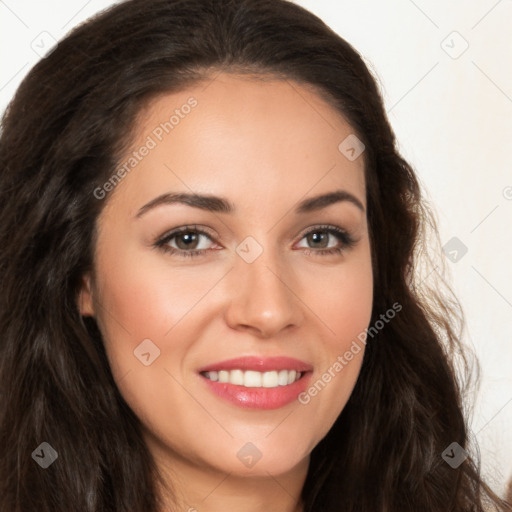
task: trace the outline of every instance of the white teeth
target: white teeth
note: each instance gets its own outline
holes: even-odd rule
[[[268,388],[273,388],[277,386],[278,386],[278,376],[277,371],[269,371],[271,372],[267,372],[263,373],[262,382],[262,386]]]
[[[244,384],[242,384],[246,387],[261,387],[262,383],[262,375],[260,372],[252,371],[246,371],[244,374]]]
[[[230,373],[230,377],[229,379],[230,383],[237,385],[244,385],[244,372],[240,370],[232,370]]]
[[[288,384],[288,371],[286,370],[281,370],[278,375],[278,384],[282,386]]]
[[[295,370],[286,370],[262,372],[254,371],[245,371],[238,369],[228,371],[226,370],[204,372],[203,375],[210,380],[215,381],[248,387],[256,387],[273,388],[288,385],[300,379],[302,373]]]

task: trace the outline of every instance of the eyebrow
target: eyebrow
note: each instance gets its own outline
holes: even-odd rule
[[[155,198],[140,208],[136,215],[137,219],[152,209],[162,205],[183,204],[193,207],[212,212],[234,214],[236,210],[235,206],[226,198],[210,195],[204,195],[193,193],[165,193]],[[296,206],[295,211],[298,214],[308,213],[322,209],[339,202],[348,202],[356,206],[364,213],[365,209],[362,203],[357,197],[345,190],[337,190],[332,192],[316,196],[303,200]]]

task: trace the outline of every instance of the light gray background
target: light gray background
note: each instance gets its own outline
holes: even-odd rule
[[[512,242],[512,160],[510,156],[512,135],[512,0],[453,1],[431,0],[367,0],[363,2],[336,0],[296,0],[299,4],[314,12],[358,50],[379,80],[390,120],[399,141],[402,153],[413,165],[438,216],[442,244],[455,237],[467,248],[467,253],[450,254],[459,261],[446,261],[453,286],[463,306],[467,319],[466,343],[474,347],[482,366],[481,387],[474,399],[475,407],[470,420],[473,433],[481,448],[484,474],[499,492],[512,473],[512,277],[511,264]],[[61,39],[68,31],[91,15],[115,3],[107,0],[45,0],[0,0],[0,109],[2,113],[22,79],[55,40]]]

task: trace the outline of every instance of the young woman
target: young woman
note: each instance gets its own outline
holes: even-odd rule
[[[0,348],[0,510],[13,511],[163,512],[185,510],[420,512],[506,510],[506,506],[481,479],[469,442],[455,365],[464,361],[457,333],[459,318],[451,301],[418,282],[415,272],[431,218],[412,169],[398,153],[376,84],[357,52],[314,15],[284,0],[132,0],[118,4],[75,29],[24,79],[4,118],[0,146],[0,241],[1,251]]]

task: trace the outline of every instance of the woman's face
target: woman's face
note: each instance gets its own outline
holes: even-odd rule
[[[93,275],[85,276],[81,299],[81,313],[95,316],[102,333],[111,368],[121,394],[143,424],[146,439],[154,455],[169,468],[192,466],[243,475],[275,475],[307,467],[310,451],[324,437],[344,407],[358,378],[364,350],[360,342],[356,351],[353,342],[369,324],[372,306],[372,272],[367,221],[363,157],[351,128],[337,112],[307,88],[291,81],[261,81],[222,73],[213,80],[154,100],[138,124],[138,138],[126,160],[128,166],[102,188],[107,191],[117,182],[100,217]],[[176,194],[208,196],[189,204],[170,200]],[[336,201],[311,199],[339,192]],[[189,229],[180,235],[172,232],[184,227]]]

